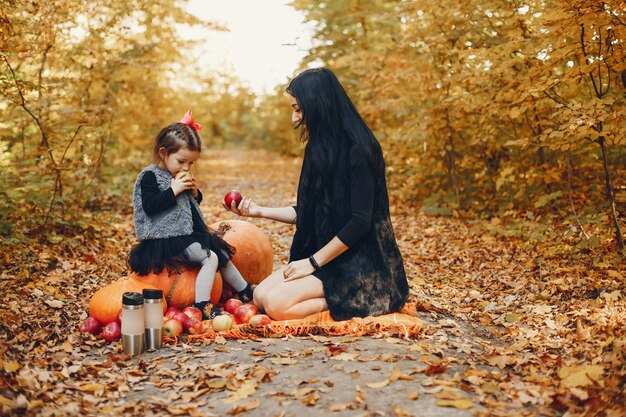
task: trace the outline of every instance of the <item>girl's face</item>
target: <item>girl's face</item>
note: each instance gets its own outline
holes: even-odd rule
[[[192,150],[183,147],[176,152],[167,155],[165,148],[161,148],[159,151],[162,161],[162,166],[170,172],[174,178],[179,171],[189,171],[200,155],[199,151]]]
[[[290,104],[292,108],[292,115],[291,120],[294,125],[298,125],[302,120],[302,111],[296,99],[296,98],[289,94],[287,94],[288,99]]]

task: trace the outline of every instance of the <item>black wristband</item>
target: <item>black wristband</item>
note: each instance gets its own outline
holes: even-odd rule
[[[321,268],[320,267],[319,264],[318,264],[313,255],[312,255],[308,258],[311,264],[316,271]]]

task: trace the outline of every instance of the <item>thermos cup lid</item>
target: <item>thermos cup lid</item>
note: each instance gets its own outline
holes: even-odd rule
[[[154,289],[143,289],[143,298],[146,299],[162,299],[163,295],[163,291],[162,290]]]
[[[142,294],[135,292],[125,292],[123,295],[122,304],[125,305],[141,305],[144,303],[144,299],[142,295]]]

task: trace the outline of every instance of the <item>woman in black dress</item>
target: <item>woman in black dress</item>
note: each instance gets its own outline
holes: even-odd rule
[[[254,292],[254,303],[274,319],[283,320],[300,318],[329,309],[332,317],[337,320],[396,312],[402,308],[408,296],[408,285],[401,255],[397,246],[390,220],[384,161],[380,144],[363,120],[334,74],[325,67],[305,71],[292,80],[287,89],[288,97],[293,111],[292,122],[301,129],[301,138],[306,144],[298,189],[297,205],[277,208],[259,206],[246,197],[238,205],[225,208],[241,216],[260,217],[297,225],[290,253],[290,263],[268,277],[257,286]]]

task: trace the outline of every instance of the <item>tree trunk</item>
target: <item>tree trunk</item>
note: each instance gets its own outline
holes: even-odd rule
[[[460,205],[460,192],[457,174],[456,170],[455,153],[454,143],[453,136],[453,130],[451,126],[449,116],[449,114],[446,110],[446,122],[448,129],[448,136],[446,146],[446,162],[448,170],[450,184],[454,189],[456,197],[457,204]]]
[[[615,229],[616,238],[617,244],[620,249],[624,248],[623,236],[622,235],[617,216],[615,205],[615,197],[610,174],[607,155],[604,138],[603,136],[599,136],[598,141],[602,152],[603,164],[605,172],[605,183],[607,195],[609,203],[611,210],[611,214]]]

